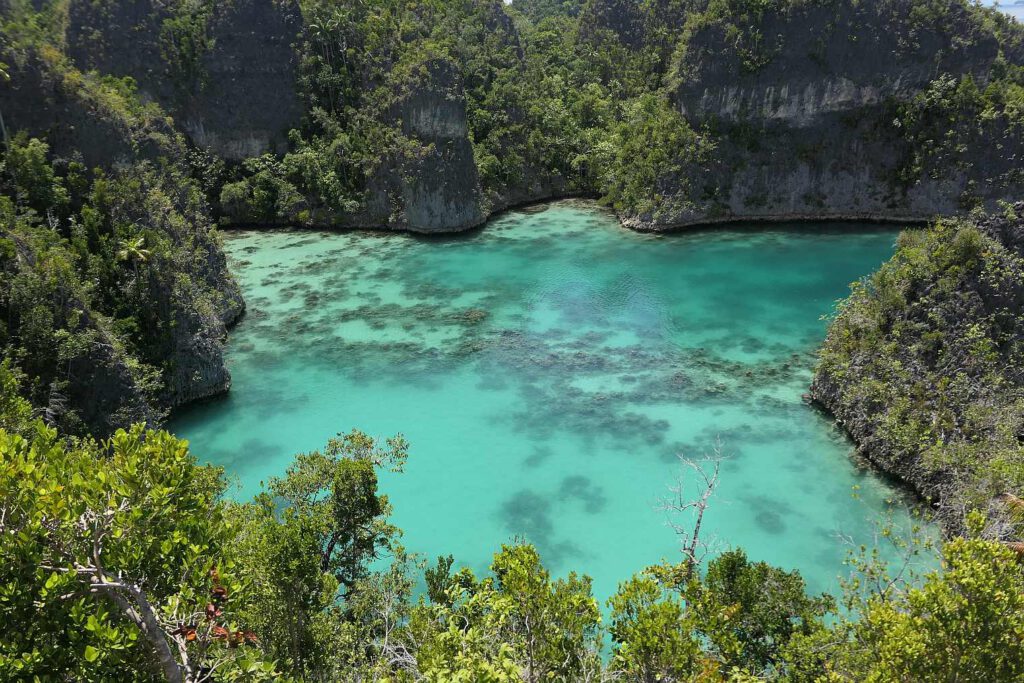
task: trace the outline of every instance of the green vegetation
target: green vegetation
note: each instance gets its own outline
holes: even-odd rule
[[[6,679],[221,681],[290,680],[494,681],[599,680],[792,680],[1015,680],[1023,674],[1019,633],[1024,626],[1024,570],[1012,550],[976,537],[954,539],[942,547],[944,566],[913,587],[869,559],[861,562],[847,593],[848,612],[837,613],[832,598],[807,596],[800,575],[748,560],[741,550],[712,559],[701,576],[684,564],[661,564],[624,581],[610,602],[607,626],[585,576],[551,577],[531,545],[503,546],[483,578],[443,557],[432,568],[402,550],[399,530],[388,523],[389,501],[378,491],[376,472],[381,467],[402,468],[409,446],[399,437],[381,443],[357,431],[330,441],[324,451],[299,455],[286,473],[251,503],[228,502],[221,471],[197,465],[185,442],[138,425],[115,433],[108,442],[64,438],[32,416],[9,362],[0,367],[3,400],[0,420],[0,558],[0,676]],[[426,594],[414,598],[414,585],[425,579]],[[985,525],[975,513],[972,534]]]
[[[645,96],[635,102],[625,121],[617,128],[612,147],[615,151],[614,156],[608,163],[605,178],[608,185],[608,199],[616,209],[636,211],[643,214],[656,215],[664,209],[678,213],[693,205],[694,188],[684,181],[680,181],[684,165],[698,165],[708,163],[714,150],[713,143],[694,132],[680,113],[655,96]]]
[[[182,2],[180,12],[162,21],[159,38],[161,55],[176,86],[180,88],[201,88],[207,76],[202,65],[202,58],[213,46],[208,33],[208,24],[213,8],[212,4],[196,2]]]
[[[466,195],[483,213],[531,198],[574,193],[601,197],[625,217],[664,222],[718,211],[729,181],[707,163],[711,151],[750,147],[751,137],[765,137],[757,120],[729,124],[683,111],[682,93],[710,75],[714,84],[740,80],[766,70],[790,69],[791,35],[802,21],[820,27],[808,58],[826,75],[836,70],[835,55],[861,51],[857,36],[887,27],[884,46],[917,70],[917,59],[936,63],[930,88],[886,104],[874,128],[888,127],[893,149],[902,154],[893,187],[907,192],[924,178],[944,178],[952,169],[974,175],[959,200],[970,209],[993,187],[1010,189],[1024,181],[1010,152],[991,169],[980,169],[981,148],[1016,149],[1020,143],[1022,29],[1003,15],[965,0],[922,0],[866,4],[844,0],[713,0],[702,4],[681,0],[597,0],[556,2],[524,0],[505,6],[486,0],[374,0],[353,5],[325,0],[300,0],[303,30],[296,38],[297,91],[306,115],[293,123],[288,152],[223,165],[212,175],[207,165],[192,166],[217,219],[232,224],[364,225],[387,221],[379,207],[395,177],[416,181],[416,159],[436,151],[403,125],[403,115],[428,92],[465,103],[469,142],[482,193]],[[149,29],[161,64],[149,70],[164,73],[182,98],[203,91],[208,77],[204,65],[215,49],[209,28],[217,9],[211,0],[177,0],[162,4]],[[0,27],[10,45],[0,59],[18,65],[30,54],[43,55],[56,75],[78,89],[99,76],[78,73],[65,53],[66,2],[46,3],[38,12],[28,0],[12,0]],[[128,85],[88,89],[118,113],[141,108]],[[980,61],[989,73],[951,74],[956,59]],[[119,5],[108,0],[89,11],[116,15]],[[159,114],[146,104],[148,120]],[[102,46],[103,35],[88,38]],[[121,90],[113,103],[109,90]]]
[[[1024,68],[1001,61],[994,70],[994,77],[981,89],[971,76],[964,76],[958,80],[948,75],[939,76],[929,87],[908,102],[898,105],[894,120],[901,129],[908,144],[907,158],[900,170],[901,182],[910,187],[922,177],[941,178],[948,174],[952,168],[967,173],[976,161],[977,150],[980,145],[1011,145],[1024,134]],[[1021,182],[1024,173],[1017,163],[991,168],[988,183],[993,186],[1010,188]],[[966,209],[975,208],[978,203],[977,197],[969,191],[959,199]]]
[[[895,256],[874,275],[855,285],[851,297],[840,306],[821,354],[815,390],[863,446],[888,470],[897,473],[941,505],[940,515],[950,528],[963,530],[965,510],[988,508],[994,496],[1024,487],[1024,450],[1020,438],[1022,431],[1022,319],[1024,263],[1015,251],[970,222],[943,221],[926,231],[903,233]],[[1010,209],[1011,218],[989,219],[989,226],[1017,220]],[[1008,527],[1001,534],[1012,537],[1016,532]]]
[[[625,579],[603,614],[584,575],[552,577],[531,545],[503,546],[483,577],[440,557],[433,567],[405,552],[376,475],[382,467],[401,469],[409,447],[400,437],[382,443],[356,431],[305,455],[252,502],[228,502],[222,472],[197,465],[184,442],[154,429],[171,406],[226,388],[219,342],[243,305],[225,266],[213,223],[359,225],[380,187],[395,177],[414,185],[416,162],[439,150],[406,119],[423,97],[463,107],[482,213],[530,198],[577,193],[601,197],[623,216],[656,221],[700,212],[724,193],[710,165],[723,146],[754,152],[766,131],[762,121],[701,119],[684,108],[680,92],[717,67],[726,83],[783,67],[785,23],[810,11],[828,17],[807,58],[827,70],[830,41],[845,12],[859,21],[869,3],[800,0],[618,1],[523,0],[508,7],[483,0],[302,0],[303,31],[295,39],[298,93],[306,112],[289,135],[289,150],[230,163],[190,146],[159,105],[140,95],[138,81],[77,69],[65,43],[68,2],[0,1],[0,101],[38,126],[35,136],[3,127],[0,165],[0,551],[0,678],[18,680],[712,681],[1023,680],[1024,570],[1019,560],[1022,465],[1024,267],[1015,235],[1023,205],[1000,218],[945,222],[902,236],[897,255],[841,305],[822,353],[814,390],[872,457],[937,503],[945,529],[962,534],[942,545],[943,567],[913,586],[870,559],[860,562],[840,610],[830,596],[808,596],[800,576],[728,551],[699,568],[686,556]],[[987,158],[978,149],[1018,150],[1024,127],[1023,31],[1008,20],[963,0],[877,3],[897,42],[896,56],[924,54],[932,83],[918,94],[882,104],[872,130],[901,154],[895,189],[910,194],[921,181],[975,172]],[[153,39],[178,98],[203,91],[217,5],[210,0],[164,2]],[[983,191],[1022,183],[1019,159],[1009,152],[968,183],[958,201],[964,209],[980,204]],[[953,51],[990,50],[988,74],[949,75],[936,41]],[[819,149],[810,139],[797,155],[810,164]]]
[[[184,326],[224,329],[218,317],[237,295],[226,273],[209,272],[211,250],[218,248],[198,192],[180,171],[142,161],[118,171],[87,170],[80,161],[52,160],[45,142],[19,134],[10,140],[0,159],[0,309],[0,345],[28,376],[24,392],[46,415],[49,422],[69,433],[104,432],[141,420],[155,420],[174,389],[178,340],[175,333]]]

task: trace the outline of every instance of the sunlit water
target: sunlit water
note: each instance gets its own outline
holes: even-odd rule
[[[892,489],[851,462],[851,444],[821,415],[802,401],[833,302],[847,293],[849,283],[873,271],[891,254],[896,231],[818,225],[804,229],[721,230],[664,236],[641,235],[620,228],[614,217],[585,203],[565,202],[504,215],[468,237],[424,239],[390,233],[232,232],[225,241],[250,309],[227,346],[233,385],[230,395],[179,414],[170,426],[205,460],[224,466],[237,480],[236,498],[251,497],[268,477],[281,474],[295,452],[316,449],[334,434],[356,427],[379,437],[402,432],[412,445],[406,472],[382,478],[408,549],[429,556],[452,553],[460,563],[483,571],[500,543],[521,536],[536,544],[556,575],[574,569],[593,576],[596,595],[603,600],[630,574],[664,558],[678,561],[678,542],[659,503],[682,472],[678,456],[700,460],[721,444],[721,483],[705,519],[705,538],[723,547],[743,546],[751,557],[801,571],[813,590],[835,590],[849,546],[843,539],[871,543],[879,517],[907,518]]]

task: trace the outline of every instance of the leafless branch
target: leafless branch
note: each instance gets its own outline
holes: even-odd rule
[[[684,469],[675,483],[669,489],[671,494],[662,501],[660,509],[668,514],[668,523],[678,536],[685,570],[684,578],[689,579],[695,570],[709,553],[712,552],[714,543],[701,536],[705,512],[709,506],[709,502],[719,482],[721,462],[723,458],[720,440],[715,446],[712,456],[701,461],[690,460],[680,455],[679,459]],[[702,492],[695,498],[689,498],[687,491],[687,479],[696,480]],[[681,516],[688,518],[684,523],[676,520]]]

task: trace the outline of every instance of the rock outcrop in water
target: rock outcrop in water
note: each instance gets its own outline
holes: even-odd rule
[[[963,532],[966,510],[988,507],[997,536],[1017,536],[1013,526],[1005,524],[1000,494],[1020,491],[1024,485],[1024,445],[1020,423],[1024,392],[1024,265],[1021,255],[1024,226],[1024,202],[1019,202],[1002,213],[971,221],[947,221],[925,232],[905,233],[895,257],[870,279],[856,287],[831,326],[811,388],[812,397],[836,417],[869,460],[914,488],[937,506],[940,520],[949,531]]]

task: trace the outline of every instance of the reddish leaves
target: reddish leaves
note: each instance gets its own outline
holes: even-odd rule
[[[170,632],[171,636],[184,637],[186,642],[193,642],[199,640],[206,642],[210,640],[223,643],[230,648],[236,648],[242,645],[249,644],[255,645],[260,641],[253,631],[246,630],[232,631],[228,628],[215,623],[211,623],[208,632],[201,632],[195,624],[182,625]],[[206,603],[203,611],[208,622],[214,622],[223,616],[222,606],[228,596],[228,591],[220,582],[220,575],[216,566],[211,566],[209,573],[213,586],[210,590],[210,602]]]
[[[193,625],[181,625],[175,630],[171,632],[171,636],[184,636],[186,641],[189,642],[195,641],[197,637],[197,628]]]
[[[228,646],[234,648],[246,643],[255,644],[259,642],[255,633],[251,631],[231,631],[223,627],[218,626],[214,626],[212,630],[213,639],[219,641],[226,642]]]

